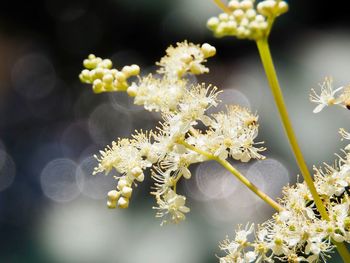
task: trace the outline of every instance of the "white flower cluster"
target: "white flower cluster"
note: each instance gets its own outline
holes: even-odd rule
[[[206,43],[201,46],[185,41],[181,43],[177,43],[176,47],[171,46],[167,48],[166,53],[167,55],[162,58],[157,64],[160,68],[157,72],[165,75],[171,79],[176,79],[181,78],[184,74],[189,73],[197,75],[209,72],[209,69],[202,65],[203,62],[206,62],[206,58],[213,57],[216,53],[216,48]]]
[[[284,196],[280,203],[284,206],[284,210],[274,215],[273,218],[259,226],[255,234],[255,240],[251,242],[247,242],[247,236],[254,232],[252,227],[247,230],[241,230],[237,232],[235,240],[231,241],[227,239],[223,243],[220,248],[228,254],[224,257],[220,258],[220,263],[253,262],[273,262],[277,260],[289,262],[317,262],[321,260],[326,261],[334,247],[331,242],[331,240],[350,243],[350,204],[349,195],[350,173],[350,150],[345,150],[346,157],[339,159],[338,163],[333,167],[326,164],[324,169],[315,169],[315,185],[327,209],[330,219],[329,221],[321,219],[317,211],[310,193],[305,183],[299,183],[292,187],[286,186],[283,192]],[[344,138],[350,138],[350,134],[341,129],[341,133]],[[349,149],[349,145],[345,148]]]
[[[140,70],[139,66],[134,64],[130,66],[124,66],[120,72],[116,69],[112,69],[112,64],[111,60],[107,59],[102,59],[92,54],[90,54],[87,59],[83,60],[83,64],[86,69],[82,70],[81,74],[79,76],[80,80],[85,83],[92,84],[93,90],[95,93],[108,92],[121,91],[125,91],[128,87],[127,79],[132,76],[135,76],[139,74]]]
[[[255,0],[232,0],[228,2],[228,8],[229,12],[222,13],[217,17],[211,17],[207,23],[208,28],[213,31],[215,36],[219,37],[228,36],[234,36],[238,38],[257,40],[265,36],[267,36],[272,25],[274,19],[279,16],[288,11],[288,5],[285,1],[279,0],[265,0],[258,3],[256,7],[254,4]]]
[[[120,139],[109,146],[96,157],[99,162],[94,173],[117,171],[120,175],[115,177],[118,181],[116,188],[108,193],[108,199],[107,204],[109,208],[127,208],[133,191],[133,186],[144,180],[144,173],[146,169],[150,169],[152,178],[155,182],[152,193],[156,197],[157,207],[153,208],[157,210],[156,216],[163,218],[162,224],[170,222],[177,223],[185,219],[185,215],[190,210],[186,205],[186,197],[177,193],[177,183],[181,178],[190,179],[192,175],[188,167],[192,164],[205,161],[209,158],[186,146],[196,147],[201,151],[206,151],[217,158],[225,159],[229,157],[246,162],[252,159],[260,159],[264,158],[259,152],[266,149],[262,147],[256,149],[254,141],[258,133],[258,117],[245,108],[234,106],[227,107],[227,111],[211,115],[205,114],[208,108],[218,106],[217,88],[210,85],[200,84],[189,84],[184,77],[185,73],[196,74],[208,72],[208,69],[201,64],[206,58],[215,54],[215,48],[206,43],[201,46],[183,42],[167,49],[167,54],[158,64],[162,67],[158,70],[160,75],[157,79],[151,74],[130,85],[127,89],[127,93],[134,96],[134,103],[143,105],[145,109],[161,111],[163,120],[155,131],[147,133],[140,131],[135,133],[131,139]],[[204,128],[200,130],[196,127],[200,122]]]
[[[210,123],[210,128],[206,132],[196,136],[192,136],[187,140],[199,148],[211,153],[215,156],[217,156],[222,159],[225,159],[229,156],[242,162],[247,162],[251,159],[264,159],[265,157],[259,153],[267,149],[264,147],[254,147],[264,142],[254,142],[258,134],[258,116],[253,114],[246,108],[241,107],[237,105],[232,105],[227,107],[226,112],[222,112],[212,115],[212,119]]]
[[[310,100],[310,101],[319,104],[314,108],[313,112],[316,113],[320,112],[321,110],[327,106],[338,105],[345,108],[350,109],[350,86],[341,87],[334,89],[333,84],[333,79],[329,77],[326,77],[323,83],[319,84],[321,91],[319,95],[318,95],[314,89],[311,89]],[[336,94],[339,93],[341,94]]]
[[[138,105],[144,105],[145,109],[152,111],[170,112],[176,110],[176,107],[183,97],[186,96],[186,91],[190,85],[186,79],[184,78],[185,74],[193,74],[197,75],[209,72],[209,69],[205,67],[202,63],[206,62],[206,59],[215,55],[216,49],[212,46],[206,43],[200,46],[184,41],[185,42],[177,43],[176,47],[170,46],[166,51],[166,55],[156,64],[160,67],[158,71],[160,75],[155,77],[151,74],[145,77],[139,79],[139,83],[133,83],[127,90],[128,94],[134,97],[134,103]]]

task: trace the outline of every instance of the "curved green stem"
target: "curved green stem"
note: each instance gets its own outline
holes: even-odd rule
[[[291,122],[289,118],[287,110],[280,87],[275,69],[271,55],[267,37],[257,41],[257,45],[263,65],[268,81],[270,87],[283,124],[284,129],[287,135],[290,145],[292,149],[298,165],[306,183],[311,193],[317,208],[320,214],[323,219],[329,221],[330,219],[325,207],[321,199],[318,194],[308,169],[300,148],[297,141]],[[336,247],[338,251],[344,262],[350,262],[350,255],[344,243],[340,243],[333,241],[332,242]]]
[[[257,45],[265,72],[279,112],[283,125],[285,131],[287,135],[290,145],[292,149],[298,165],[306,183],[312,195],[317,208],[321,215],[324,219],[329,220],[329,217],[325,207],[322,202],[317,192],[311,176],[309,172],[305,161],[297,141],[287,110],[280,87],[277,77],[274,65],[272,59],[269,47],[267,37],[257,41]]]
[[[350,254],[345,244],[343,243],[337,242],[333,240],[332,241],[333,245],[335,245],[338,252],[342,259],[344,263],[346,263],[350,262]]]
[[[284,208],[276,202],[265,193],[252,183],[236,169],[227,161],[219,158],[210,153],[197,148],[194,146],[182,140],[177,142],[185,146],[185,147],[206,157],[210,160],[214,160],[216,161],[232,174],[240,181],[245,185],[253,192],[258,196],[264,201],[276,210],[280,211],[284,210]]]

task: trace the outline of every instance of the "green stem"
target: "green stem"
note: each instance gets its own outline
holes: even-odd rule
[[[344,263],[350,262],[350,254],[345,244],[343,243],[337,242],[333,240],[332,241],[333,245],[335,245],[338,252],[342,259]]]
[[[225,12],[229,14],[232,12],[221,0],[213,0],[216,5]]]
[[[253,192],[257,195],[264,201],[276,210],[281,211],[285,209],[281,206],[271,198],[265,193],[252,183],[236,169],[227,161],[219,158],[210,153],[197,148],[194,146],[182,140],[177,143],[184,145],[187,148],[202,155],[206,157],[210,160],[214,160],[216,161],[232,174],[245,185]]]
[[[286,133],[298,165],[306,183],[311,193],[317,208],[320,214],[323,219],[329,221],[330,219],[325,207],[321,199],[318,194],[310,174],[293,130],[291,122],[289,118],[286,106],[284,101],[282,92],[280,87],[270,51],[267,37],[257,41],[257,45],[260,55],[265,72],[275,101]],[[350,255],[346,247],[343,243],[340,243],[332,241],[332,242],[336,247],[338,251],[344,262],[350,262]]]
[[[325,207],[322,202],[317,192],[311,176],[309,172],[303,156],[299,146],[294,132],[292,126],[283,97],[282,91],[281,91],[272,59],[268,43],[267,38],[262,39],[257,41],[257,45],[265,72],[272,92],[287,136],[292,149],[301,172],[308,187],[312,195],[317,208],[321,215],[324,219],[329,220],[329,217]]]

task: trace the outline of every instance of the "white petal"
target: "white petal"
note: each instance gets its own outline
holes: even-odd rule
[[[314,108],[313,113],[318,113],[327,105],[323,104],[319,104],[318,106]]]

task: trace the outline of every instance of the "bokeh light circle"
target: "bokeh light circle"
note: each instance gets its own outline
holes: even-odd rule
[[[97,144],[104,146],[111,143],[111,142],[119,137],[127,137],[130,135],[132,127],[131,122],[131,116],[127,112],[120,110],[122,109],[117,110],[109,104],[105,103],[98,106],[90,115],[88,123],[90,135]]]
[[[202,200],[216,199],[220,199],[228,196],[234,191],[237,186],[234,181],[232,175],[219,164],[213,161],[205,162],[200,164],[196,170],[195,177],[196,187],[198,192],[199,192]],[[230,187],[227,186],[230,185]]]
[[[77,167],[76,163],[69,159],[63,158],[59,158],[51,161],[45,166],[41,173],[41,186],[44,193],[47,197],[54,201],[59,202],[67,202],[71,201],[77,197],[80,193],[80,189],[78,187],[76,179],[76,171]]]
[[[262,183],[259,186],[263,191],[273,198],[281,196],[281,189],[289,183],[289,173],[286,167],[282,163],[275,159],[269,158],[270,159],[255,162],[248,170],[247,177],[254,183],[257,179]]]

